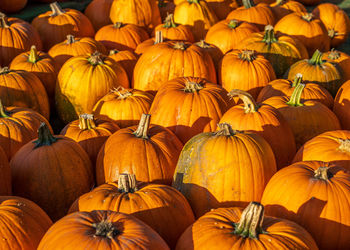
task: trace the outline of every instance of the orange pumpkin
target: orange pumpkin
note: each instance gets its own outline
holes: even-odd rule
[[[260,135],[253,133],[241,131],[234,131],[229,124],[218,124],[219,130],[215,132],[209,132],[200,134],[195,136],[188,141],[181,152],[174,175],[173,186],[181,192],[188,200],[194,212],[197,219],[212,208],[238,206],[244,206],[252,200],[260,201],[265,186],[269,180],[276,171],[276,164],[274,155],[270,146]]]
[[[190,206],[184,196],[175,189],[167,185],[155,184],[137,183],[134,175],[120,174],[118,182],[113,182],[101,185],[90,192],[83,195],[77,200],[72,205],[70,212],[80,211],[109,210],[133,215],[134,216],[148,225],[158,233],[167,243],[173,250],[178,239],[184,230],[194,222],[194,216]]]
[[[307,11],[303,4],[298,1],[290,0],[276,0],[274,3],[270,4],[270,8],[271,7],[276,19],[276,22],[283,18],[285,16],[294,12],[305,12]]]
[[[89,249],[102,250],[127,249],[154,250],[169,250],[169,248],[163,239],[150,227],[141,221],[130,215],[104,210],[98,210],[89,212],[79,212],[68,215],[57,222],[47,231],[40,243],[38,250],[73,248],[77,250]],[[72,238],[66,236],[74,234]]]
[[[52,224],[52,221],[42,209],[32,201],[20,197],[10,196],[0,196],[0,232],[2,240],[0,242],[0,249],[17,249],[36,250],[42,237]]]
[[[350,206],[348,201],[350,196],[350,173],[339,167],[327,163],[315,161],[309,161],[295,163],[277,172],[271,179],[267,185],[264,192],[261,203],[265,206],[266,214],[273,216],[287,219],[296,222],[307,230],[313,237],[317,243],[320,249],[347,249],[350,242],[348,235],[350,234],[350,216],[348,213]]]
[[[134,52],[138,55],[140,56],[142,54],[151,47],[153,47],[153,45],[167,41],[169,40],[163,38],[163,33],[162,31],[158,31],[156,32],[155,33],[155,37],[151,37],[151,38],[144,41],[137,46]]]
[[[94,29],[91,23],[87,17],[78,10],[72,9],[67,8],[63,10],[56,1],[50,5],[51,10],[41,14],[33,19],[32,24],[38,31],[42,40],[44,50],[47,51],[54,45],[64,41],[69,34],[80,37],[93,37],[95,33]]]
[[[183,145],[179,139],[169,130],[159,125],[150,125],[150,115],[143,114],[141,118],[139,125],[121,129],[109,137],[104,145],[101,149],[98,155],[96,167],[96,176],[98,185],[118,180],[120,174],[124,173],[135,174],[138,180],[144,182],[149,182],[166,184],[170,184],[179,155]]]
[[[112,59],[97,52],[96,53],[89,55],[73,57],[66,62],[61,69],[58,75],[56,89],[56,109],[61,119],[66,123],[77,119],[79,114],[87,113],[91,113],[94,106],[100,98],[107,94],[110,90],[119,86],[128,87],[129,83],[126,72],[121,65],[117,63]]]
[[[322,59],[324,60],[338,65],[342,72],[342,77],[344,81],[350,80],[350,56],[347,54],[343,52],[334,49],[330,49],[332,50],[324,53],[323,54]]]
[[[316,243],[308,232],[303,228],[297,224],[287,220],[264,215],[264,208],[259,202],[251,202],[244,210],[238,207],[226,208],[220,208],[210,211],[200,218],[185,231],[179,240],[175,250],[186,250],[191,249],[195,250],[206,249],[219,250],[223,249],[240,250],[247,250],[254,249],[258,250],[271,249],[303,249],[318,250]]]
[[[88,18],[91,22],[95,30],[96,31],[97,31],[104,26],[108,25],[108,24],[112,23],[112,22],[109,16],[110,11],[113,1],[114,0],[92,0],[86,8],[84,12],[84,13]]]
[[[27,4],[27,0],[2,0],[0,4],[0,11],[2,11],[6,13],[14,13],[18,12],[23,9],[26,5]]]
[[[120,64],[125,70],[128,76],[129,81],[131,82],[132,80],[134,68],[138,59],[137,55],[135,53],[128,50],[120,51],[114,49],[109,51],[109,57]]]
[[[333,110],[336,115],[339,119],[342,128],[348,130],[350,130],[350,80],[348,80],[340,87],[334,100],[334,105]]]
[[[45,123],[38,128],[38,139],[30,141],[21,148],[11,160],[10,164],[12,175],[12,180],[13,194],[18,196],[27,198],[33,201],[46,211],[49,216],[55,221],[59,219],[65,215],[73,201],[83,194],[89,191],[94,184],[92,166],[89,157],[79,144],[71,139],[63,136],[53,136]]]
[[[4,146],[0,146],[0,196],[6,195],[10,195],[12,194],[11,181],[11,171],[8,160],[7,156],[2,147]],[[1,225],[1,221],[0,223]]]
[[[112,90],[106,95],[97,102],[93,109],[93,112],[95,116],[102,119],[106,119],[114,121],[120,128],[124,128],[136,125],[138,124],[142,114],[145,114],[149,112],[154,96],[147,92],[134,89],[130,89],[118,88]]]
[[[238,7],[238,1],[234,0],[206,0],[207,3],[210,9],[212,9],[216,16],[217,16],[218,20],[224,20],[230,12]]]
[[[223,54],[221,50],[216,46],[208,43],[204,40],[201,40],[201,41],[194,44],[196,46],[200,47],[202,50],[207,52],[211,57],[213,61],[216,71],[217,72],[219,67],[219,63],[221,60],[223,56]]]

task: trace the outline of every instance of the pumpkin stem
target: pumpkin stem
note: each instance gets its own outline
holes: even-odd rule
[[[243,6],[247,9],[248,9],[255,6],[254,2],[252,1],[254,0],[242,0]]]
[[[175,49],[185,50],[187,47],[187,45],[183,42],[179,41],[181,42],[176,42],[174,46],[174,50]]]
[[[186,80],[185,85],[184,92],[193,93],[198,91],[204,88],[200,83],[194,82],[187,79],[187,82]]]
[[[302,15],[302,19],[304,19],[306,21],[310,22],[313,18],[313,14],[311,13],[307,13],[304,15]]]
[[[276,6],[280,6],[282,5],[287,1],[283,0],[276,0],[275,4],[273,5]]]
[[[52,11],[52,14],[49,16],[56,16],[64,14],[65,12],[60,6],[57,2],[54,2],[50,4],[50,7]]]
[[[236,29],[234,28],[238,27],[239,22],[236,20],[230,20],[228,24],[228,27],[232,29]]]
[[[71,44],[76,42],[75,37],[72,35],[67,35],[67,44]]]
[[[190,3],[194,3],[199,4],[199,1],[201,0],[186,0]]]
[[[338,51],[333,48],[332,48],[328,56],[328,58],[332,60],[336,60],[340,58],[341,56],[339,52],[340,51]]]
[[[264,37],[262,41],[269,44],[274,43],[278,41],[275,36],[274,29],[272,25],[266,25],[265,28],[265,32]]]
[[[232,136],[236,134],[236,131],[232,129],[231,125],[227,123],[221,123],[217,124],[217,125],[219,129],[219,130],[215,132],[215,135],[217,135]]]
[[[79,116],[79,128],[82,130],[86,130],[95,129],[96,127],[96,125],[94,121],[94,117],[93,114],[82,114],[80,115]]]
[[[243,60],[251,62],[252,61],[256,59],[256,56],[255,51],[251,50],[244,50],[240,53],[238,53],[238,57]]]
[[[7,22],[6,17],[6,15],[5,14],[0,12],[0,28],[8,28],[10,27]]]
[[[332,174],[328,171],[329,167],[319,167],[318,169],[314,171],[314,176],[315,178],[327,181],[328,179],[332,177]]]
[[[6,74],[10,72],[11,71],[7,66],[2,68],[0,66],[0,76],[2,74]]]
[[[133,133],[136,137],[144,139],[149,139],[148,134],[148,133],[150,122],[151,115],[149,114],[142,114],[137,130]]]
[[[6,111],[6,109],[3,105],[1,99],[0,100],[0,117],[3,118],[8,118],[9,116]]]
[[[117,228],[115,228],[112,222],[109,222],[105,220],[101,220],[103,221],[97,223],[93,223],[92,226],[93,227],[96,229],[95,236],[106,237],[104,238],[112,239],[116,236],[121,233]]]
[[[99,52],[97,51],[93,53],[88,60],[93,66],[95,66],[103,64],[103,59],[101,57],[102,54]]]
[[[124,99],[128,98],[128,97],[133,95],[132,92],[126,89],[125,89],[121,86],[117,87],[119,88],[114,88],[112,91],[112,92],[117,94],[118,95],[118,99]]]
[[[303,83],[298,83],[300,84],[296,85],[290,98],[290,100],[286,103],[287,105],[296,107],[303,106],[303,104],[299,101],[301,101],[301,97],[303,90],[305,86],[305,84]]]
[[[348,139],[339,139],[341,138],[338,139],[339,145],[338,150],[345,152],[350,152],[350,140]]]
[[[203,39],[201,40],[195,44],[201,48],[207,49],[211,47],[209,43],[205,42],[205,40]]]
[[[253,97],[247,92],[239,89],[232,89],[228,94],[228,96],[232,98],[237,96],[243,101],[245,113],[252,113],[256,112],[259,108],[259,106],[255,101]]]
[[[39,56],[35,45],[32,45],[31,48],[28,59],[28,62],[35,63],[40,60],[40,57]]]
[[[122,22],[117,22],[113,24],[113,27],[116,28],[121,28],[123,26]]]
[[[42,122],[38,130],[38,139],[32,143],[36,144],[34,148],[36,148],[47,145],[48,146],[49,146],[56,142],[59,138],[55,137],[52,135],[50,130],[46,123]]]
[[[114,55],[120,52],[120,51],[116,49],[113,49],[109,51],[109,56]]]
[[[337,34],[337,32],[333,29],[328,29],[328,35],[332,40]]]
[[[321,66],[323,63],[322,57],[323,53],[318,50],[316,50],[311,58],[311,59],[308,60],[308,63],[312,65],[314,65],[317,66],[315,65]]]
[[[158,30],[160,31],[156,31],[155,36],[155,40],[154,44],[162,43],[163,41],[163,36],[162,31]]]
[[[249,238],[247,237],[254,239],[258,238],[259,234],[264,233],[265,233],[262,227],[263,222],[264,218],[264,206],[261,204],[257,202],[250,202],[250,204],[243,210],[239,223],[237,223],[235,229],[234,234],[239,235],[244,238]]]
[[[166,28],[176,28],[177,26],[174,21],[174,17],[173,14],[168,14],[164,21],[164,23],[163,27]]]
[[[292,84],[292,87],[295,87],[302,82],[302,77],[303,77],[301,73],[297,73]]]
[[[119,192],[128,193],[132,193],[138,190],[137,187],[136,183],[136,178],[135,174],[130,174],[122,173],[124,174],[120,174],[118,181],[118,186]]]

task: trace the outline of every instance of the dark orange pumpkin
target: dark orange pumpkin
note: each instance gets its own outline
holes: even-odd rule
[[[292,0],[276,0],[274,3],[270,4],[270,8],[271,7],[276,19],[276,23],[278,21],[285,16],[294,12],[305,12],[307,11],[303,4],[298,1]]]
[[[97,31],[104,26],[105,26],[112,23],[112,22],[109,16],[110,11],[113,0],[94,0],[90,2],[90,3],[86,8],[84,12],[84,13],[88,18],[91,22],[95,30],[96,31]]]
[[[11,179],[11,170],[9,164],[9,162],[6,154],[2,147],[4,146],[2,144],[0,147],[0,196],[6,195],[10,195],[12,194]],[[1,221],[0,223],[1,225]]]
[[[138,55],[140,56],[142,54],[151,47],[153,47],[153,45],[167,41],[168,41],[168,39],[164,39],[163,36],[163,32],[161,31],[156,31],[155,33],[155,37],[151,37],[151,38],[144,41],[137,46],[134,52]]]
[[[158,7],[160,12],[161,20],[163,20],[167,17],[169,13],[173,13],[175,8],[175,4],[173,0],[156,0]]]
[[[137,55],[135,53],[128,50],[120,51],[114,49],[109,51],[109,57],[120,64],[125,70],[128,76],[129,81],[132,82],[132,80],[134,68],[138,59]]]
[[[202,50],[207,52],[211,57],[213,61],[216,71],[217,72],[219,67],[219,63],[221,60],[224,54],[222,52],[217,46],[207,43],[205,40],[201,40],[201,41],[194,44],[196,46],[200,47]]]
[[[326,61],[330,62],[334,64],[337,64],[341,70],[342,74],[342,77],[344,81],[350,80],[350,56],[347,54],[343,52],[334,49],[330,49],[332,50],[324,53],[323,54],[322,59]]]
[[[341,124],[342,129],[350,130],[350,80],[348,80],[340,87],[334,100],[334,105],[333,110],[339,119]]]
[[[27,4],[27,0],[2,0],[0,4],[0,11],[2,11],[6,13],[14,13],[18,12],[23,9],[26,5]]]
[[[230,12],[238,7],[238,1],[234,0],[206,0],[210,9],[212,9],[216,16],[217,16],[218,20],[224,20]]]

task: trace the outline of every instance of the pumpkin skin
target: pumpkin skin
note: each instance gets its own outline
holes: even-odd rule
[[[228,91],[235,89],[240,89],[246,91],[254,97],[252,98],[256,98],[263,87],[267,85],[271,81],[276,79],[276,75],[270,62],[262,56],[262,55],[250,50],[232,50],[225,55],[220,63],[218,72],[219,78],[219,83]]]
[[[239,104],[232,107],[225,113],[220,120],[220,123],[227,123],[231,125],[232,129],[240,131],[247,131],[258,134],[264,138],[270,145],[274,153],[278,169],[288,165],[292,160],[296,151],[296,147],[293,133],[289,125],[282,115],[276,109],[271,106],[255,102],[251,95],[246,92],[239,90],[233,90],[228,93],[233,98],[237,96],[243,101],[243,104]]]
[[[331,47],[336,47],[345,42],[350,32],[350,21],[349,17],[346,12],[336,5],[331,3],[322,3],[317,6],[312,12],[315,17],[320,19],[323,23],[328,31],[328,35],[331,39]]]
[[[129,81],[131,82],[132,80],[134,68],[138,59],[137,55],[135,53],[128,50],[120,51],[113,49],[114,50],[110,50],[109,57],[120,64],[125,70],[128,76]]]
[[[136,49],[137,45],[149,38],[149,36],[145,29],[139,26],[132,24],[123,24],[119,22],[119,23],[112,24],[105,26],[98,30],[95,36],[95,40],[100,42],[109,50],[113,49],[122,50],[128,50],[133,51]]]
[[[58,220],[66,214],[71,204],[81,195],[89,191],[94,184],[93,177],[93,169],[89,157],[79,144],[71,139],[63,136],[53,136],[45,123],[39,127],[38,140],[33,140],[23,146],[10,161],[10,165],[12,174],[12,182],[13,194],[22,197],[30,199],[44,209],[53,221]]]
[[[92,114],[83,114],[79,116],[79,120],[72,121],[64,127],[60,133],[62,135],[72,139],[78,143],[87,153],[89,156],[93,166],[97,165],[96,164],[96,159],[99,151],[104,143],[108,138],[111,135],[120,128],[113,122],[99,119],[95,120]]]
[[[12,194],[11,181],[11,171],[8,160],[7,156],[1,145],[0,150],[0,196],[6,195],[10,195]]]
[[[90,192],[83,195],[73,203],[70,212],[80,211],[107,210],[129,214],[134,216],[148,225],[158,233],[167,243],[173,250],[178,239],[184,230],[194,222],[194,216],[190,206],[184,196],[174,188],[166,185],[155,184],[137,183],[134,175],[122,174],[119,178],[118,182],[113,182],[101,185]]]
[[[205,41],[216,46],[221,50],[224,55],[229,51],[236,48],[244,38],[255,32],[259,32],[258,28],[254,25],[249,23],[235,20],[229,20],[225,19],[213,25],[208,31],[205,38]]]
[[[350,80],[348,80],[341,86],[334,100],[334,104],[333,111],[335,113],[339,120],[343,129],[350,130],[350,118],[349,120],[350,114],[350,108],[349,110],[350,104]]]
[[[236,0],[206,0],[207,3],[210,9],[212,9],[216,16],[217,16],[218,20],[224,20],[230,12],[238,7],[238,4]]]
[[[176,164],[183,145],[179,139],[169,130],[161,126],[155,125],[150,125],[150,115],[142,115],[139,125],[121,129],[109,137],[99,152],[96,165],[96,177],[98,185],[118,180],[120,174],[124,173],[135,174],[138,181],[149,182],[170,185]],[[116,145],[122,145],[117,148]]]
[[[343,81],[341,72],[337,66],[327,61],[322,59],[323,54],[317,49],[310,59],[304,59],[297,62],[292,65],[286,73],[288,79],[293,80],[295,76],[299,73],[303,75],[303,79],[307,81],[312,81],[310,82],[316,83],[327,89],[334,97],[343,82]]]
[[[315,242],[309,233],[296,223],[286,220],[274,217],[264,216],[264,209],[262,205],[256,202],[251,202],[249,206],[244,210],[238,207],[226,208],[219,208],[207,213],[200,218],[183,233],[176,246],[176,250],[199,249],[211,249],[215,250],[226,249],[236,250],[245,249],[282,249],[286,250],[293,249],[310,249],[317,250],[318,248]]]
[[[108,24],[112,23],[112,22],[109,16],[110,11],[113,0],[93,0],[93,1],[89,3],[84,12],[84,15],[88,17],[88,18],[91,22],[95,30],[96,31],[97,31],[104,26],[108,25]]]
[[[274,29],[271,25],[267,25],[264,32],[251,34],[240,42],[237,47],[243,49],[254,50],[261,54],[268,60],[269,60],[273,67],[276,75],[279,79],[286,72],[291,65],[300,60],[309,58],[308,53],[304,45],[300,42],[288,36],[281,36],[275,35]]]
[[[332,49],[333,50],[323,53],[322,59],[332,63],[338,65],[342,72],[342,76],[344,81],[350,80],[350,56],[347,54],[343,52]]]
[[[270,8],[271,7],[276,19],[276,22],[283,18],[285,16],[294,12],[307,12],[306,8],[303,5],[303,4],[298,1],[290,0],[276,0],[274,3],[270,4]]]
[[[166,42],[160,43],[151,47],[141,55],[135,66],[133,81],[133,88],[146,91],[157,91],[164,82],[179,77],[199,77],[207,79],[212,83],[216,83],[216,75],[214,63],[210,55],[197,46],[193,45],[187,42],[181,42],[170,41]]]
[[[201,41],[194,44],[196,46],[200,47],[202,50],[207,52],[211,57],[213,61],[215,68],[216,72],[218,71],[219,65],[220,62],[223,56],[223,54],[221,50],[216,46],[208,43],[204,40],[201,40]]]
[[[350,241],[348,236],[350,233],[350,219],[348,213],[350,207],[348,201],[350,194],[350,174],[342,168],[322,162],[313,161],[295,163],[281,170],[274,175],[266,186],[261,203],[265,205],[266,214],[290,220],[295,222],[306,229],[313,237],[317,243],[320,249],[344,249],[348,248]]]
[[[150,111],[152,118],[152,123],[160,125],[168,128],[175,133],[180,140],[185,143],[191,138],[196,135],[203,132],[211,132],[216,130],[216,126],[223,114],[234,104],[227,95],[227,91],[219,86],[211,83],[204,79],[192,77],[180,77],[164,83],[156,95],[152,104]],[[174,100],[171,102],[168,100]]]
[[[26,5],[27,4],[27,0],[2,0],[0,4],[0,10],[6,13],[14,13],[18,12],[23,9]]]
[[[307,49],[309,55],[312,55],[317,49],[324,52],[330,50],[330,39],[326,28],[320,19],[314,18],[311,13],[303,12],[299,13],[295,12],[287,15],[277,22],[274,28],[276,32],[285,35],[298,39]]]
[[[19,197],[11,196],[0,196],[0,232],[2,239],[0,242],[0,249],[21,249],[36,250],[42,237],[52,224],[51,220],[47,215],[40,207],[30,200]]]
[[[119,88],[111,91],[97,102],[93,110],[93,114],[97,117],[114,121],[120,128],[124,128],[136,125],[138,124],[142,114],[147,114],[149,111],[154,98],[154,96],[147,92],[139,90],[133,89],[127,89]]]
[[[207,2],[203,0],[187,0],[189,1],[184,1],[176,5],[174,12],[174,21],[177,23],[190,26],[196,42],[204,38],[209,28],[219,21],[212,9],[209,7]]]
[[[36,46],[38,50],[42,50],[42,42],[38,33],[35,28],[28,23],[18,18],[7,17],[3,14],[0,14],[0,37],[5,38],[0,40],[0,67],[8,66],[13,58],[21,53],[29,50],[32,45]]]
[[[319,161],[328,162],[343,168],[350,171],[350,158],[349,154],[350,150],[350,131],[346,130],[338,130],[334,131],[329,131],[321,134],[313,138],[305,143],[299,150],[293,159],[293,163],[301,161]]]
[[[154,45],[167,41],[168,41],[168,39],[164,39],[163,36],[163,32],[161,31],[156,31],[155,33],[155,37],[151,37],[151,38],[144,41],[137,46],[134,52],[139,56],[140,56],[147,50]]]
[[[196,218],[198,218],[213,208],[237,206],[245,206],[252,200],[260,201],[265,186],[269,180],[276,171],[276,164],[274,155],[270,146],[261,136],[254,133],[233,131],[229,124],[218,124],[220,131],[203,133],[195,136],[188,141],[181,152],[176,168],[172,185],[186,197],[192,208]]]
[[[64,41],[69,34],[79,37],[93,37],[95,33],[94,29],[91,23],[87,17],[78,10],[72,9],[67,8],[63,10],[57,2],[50,4],[51,10],[44,13],[40,15],[33,19],[32,24],[38,31],[42,40],[44,50],[47,51],[54,45]]]
[[[97,101],[107,94],[110,90],[119,86],[128,87],[129,83],[126,72],[121,66],[112,59],[105,56],[99,53],[93,53],[95,54],[74,57],[68,60],[61,69],[58,75],[56,89],[56,107],[59,115],[63,122],[67,123],[77,119],[79,114],[87,113],[91,113],[93,108]]]
[[[77,212],[66,216],[54,224],[47,232],[44,236],[39,245],[38,250],[51,249],[56,249],[73,248],[77,250],[89,249],[104,250],[120,249],[161,250],[169,250],[169,248],[162,238],[152,229],[146,224],[130,215],[110,211],[98,210],[89,212]],[[74,232],[75,237],[71,238],[67,237]]]
[[[59,66],[60,69],[66,61],[72,57],[79,56],[83,56],[87,54],[91,54],[97,51],[103,54],[107,54],[107,51],[104,45],[89,37],[77,38],[72,35],[68,35],[66,40],[53,46],[48,52],[48,53],[56,62]]]
[[[13,106],[30,108],[38,112],[43,115],[48,120],[50,115],[50,110],[48,98],[46,91],[43,85],[38,77],[33,73],[21,70],[11,70],[6,67],[0,69],[0,86],[1,90],[0,97],[4,105],[9,106]]]

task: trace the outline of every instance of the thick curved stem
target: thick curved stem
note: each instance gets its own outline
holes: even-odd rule
[[[177,26],[174,21],[174,17],[173,14],[168,14],[164,21],[164,23],[163,27],[166,28],[176,28]]]
[[[237,223],[235,229],[234,233],[241,236],[245,238],[250,238],[254,239],[258,238],[259,234],[264,233],[262,226],[264,218],[264,206],[257,202],[250,202],[250,203],[244,210],[241,216],[239,223]]]
[[[52,13],[50,16],[56,16],[64,14],[65,12],[59,5],[57,2],[54,2],[50,4],[50,6]]]
[[[5,14],[0,12],[0,28],[8,28],[10,27],[7,22],[6,17],[6,15]]]
[[[95,129],[96,127],[96,125],[94,121],[94,117],[93,114],[81,114],[79,117],[79,128],[82,130],[86,130]]]
[[[275,36],[274,29],[272,25],[269,25],[265,26],[265,32],[264,37],[262,41],[269,44],[274,43],[278,41],[276,37]]]
[[[131,193],[137,191],[137,183],[135,174],[128,174],[124,173],[119,175],[118,184],[119,193],[120,192],[127,193]]]
[[[239,89],[233,89],[227,94],[232,98],[238,96],[243,102],[244,103],[244,107],[245,113],[252,113],[256,112],[259,108],[259,106],[255,101],[254,99],[249,93]]]
[[[156,31],[155,36],[155,40],[154,44],[162,43],[163,41],[163,35],[162,31]]]
[[[254,0],[242,0],[243,6],[247,9],[255,6],[254,2],[252,1]]]
[[[316,50],[312,56],[311,59],[308,60],[308,63],[312,65],[319,65],[319,66],[323,64],[322,55],[324,54],[318,50]]]
[[[8,118],[9,116],[6,111],[6,109],[3,105],[1,99],[0,102],[0,117],[3,118]]]
[[[301,73],[297,73],[293,81],[292,86],[292,87],[296,87],[298,84],[302,83],[302,79],[303,77]]]
[[[40,57],[39,56],[35,45],[31,46],[31,48],[28,59],[28,62],[35,63],[40,60]]]
[[[232,129],[231,125],[227,123],[220,123],[216,126],[218,126],[218,131],[215,132],[215,135],[217,135],[232,136],[236,134],[236,131]]]
[[[295,88],[291,96],[289,101],[285,104],[296,107],[300,106],[304,106],[303,105],[301,102],[301,97],[303,90],[305,86],[305,84],[303,83],[299,83]]]
[[[38,139],[32,143],[36,144],[34,148],[37,148],[43,146],[47,146],[51,145],[61,138],[57,138],[52,135],[50,130],[46,123],[42,122],[38,130]]]
[[[149,139],[148,134],[148,133],[150,122],[151,115],[149,114],[142,114],[137,130],[133,133],[136,137],[144,139]]]

